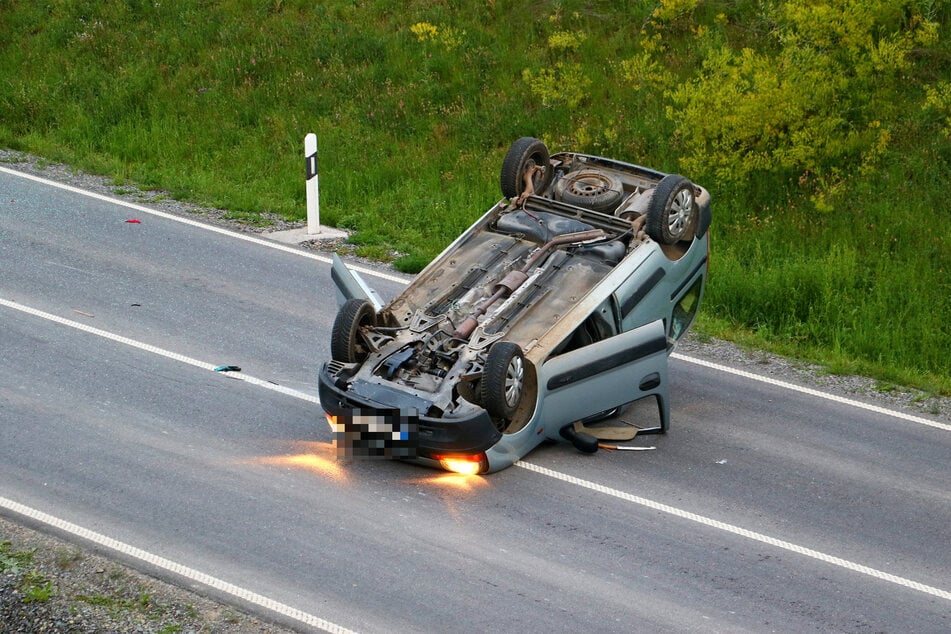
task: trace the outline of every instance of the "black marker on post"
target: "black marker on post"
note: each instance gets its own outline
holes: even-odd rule
[[[306,185],[307,225],[307,234],[312,235],[320,233],[319,208],[318,167],[318,147],[317,138],[314,133],[309,133],[304,137]]]

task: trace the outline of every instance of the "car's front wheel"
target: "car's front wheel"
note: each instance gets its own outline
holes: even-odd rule
[[[523,396],[526,381],[525,362],[521,348],[517,344],[506,341],[499,341],[491,347],[487,355],[480,386],[482,405],[495,420],[508,422],[514,417]]]
[[[687,240],[694,229],[698,215],[698,211],[694,193],[695,188],[691,181],[681,175],[671,174],[664,177],[658,184],[648,205],[645,230],[652,239],[663,244],[673,244],[681,240]]]
[[[347,363],[354,363],[361,362],[368,356],[370,349],[360,331],[364,328],[373,326],[377,318],[373,306],[365,300],[353,298],[345,302],[338,312],[334,322],[331,334],[331,353],[332,359]]]

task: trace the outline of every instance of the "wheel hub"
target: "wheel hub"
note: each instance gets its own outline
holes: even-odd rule
[[[505,379],[505,400],[509,407],[515,407],[518,403],[521,394],[524,377],[524,367],[521,357],[514,357],[507,367]]]
[[[599,174],[589,173],[585,173],[573,178],[569,177],[569,181],[566,186],[566,191],[578,196],[590,197],[602,194],[610,190],[612,186],[610,180]]]
[[[671,235],[679,237],[687,230],[693,215],[694,205],[693,194],[688,189],[684,189],[677,193],[671,205],[670,213],[668,217],[668,225]]]

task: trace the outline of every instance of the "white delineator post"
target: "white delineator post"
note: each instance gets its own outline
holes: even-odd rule
[[[318,146],[316,133],[309,133],[305,136],[304,143],[306,178],[307,231],[308,235],[320,234],[319,207],[318,168]]]

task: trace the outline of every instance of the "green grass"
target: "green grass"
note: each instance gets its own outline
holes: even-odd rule
[[[23,603],[46,603],[57,593],[53,583],[34,567],[34,550],[14,550],[10,541],[2,541],[0,545],[0,575],[11,575],[14,579],[17,588],[21,594]]]
[[[23,571],[29,569],[32,565],[33,561],[34,551],[26,550],[15,550],[10,541],[0,542],[0,574],[5,574],[18,575]]]
[[[42,3],[8,0],[0,4],[0,145],[23,150],[146,189],[163,189],[175,197],[225,209],[246,222],[263,222],[263,211],[298,220],[304,217],[302,137],[313,130],[320,139],[321,222],[352,230],[357,254],[394,261],[404,271],[417,271],[499,197],[498,171],[507,146],[520,135],[540,136],[555,150],[572,149],[615,157],[674,172],[691,150],[672,108],[671,90],[700,76],[702,60],[719,46],[778,54],[775,16],[762,9],[780,1],[492,0],[483,4],[385,0],[312,2],[234,0],[165,2],[82,0]],[[768,170],[741,178],[721,178],[703,164],[687,175],[708,187],[714,196],[711,279],[698,330],[820,362],[837,371],[856,371],[946,394],[951,393],[951,218],[945,190],[951,178],[951,144],[946,111],[922,108],[926,87],[951,81],[951,16],[945,3],[901,0],[907,14],[918,12],[940,25],[936,40],[916,47],[902,76],[877,82],[893,92],[847,95],[849,104],[870,104],[852,126],[872,117],[891,132],[887,148],[863,169],[863,149],[845,145],[841,155],[821,165],[821,176],[807,170]],[[658,6],[682,9],[665,22],[650,16]],[[622,62],[638,58],[659,63],[652,73]],[[643,39],[654,34],[662,45],[653,52]],[[873,90],[857,81],[852,90]]]
[[[144,612],[149,612],[155,607],[151,597],[147,592],[141,592],[133,597],[128,596],[124,593],[85,595],[81,594],[74,597],[76,601],[96,606],[104,607],[114,612],[121,612],[127,610],[136,610]]]

